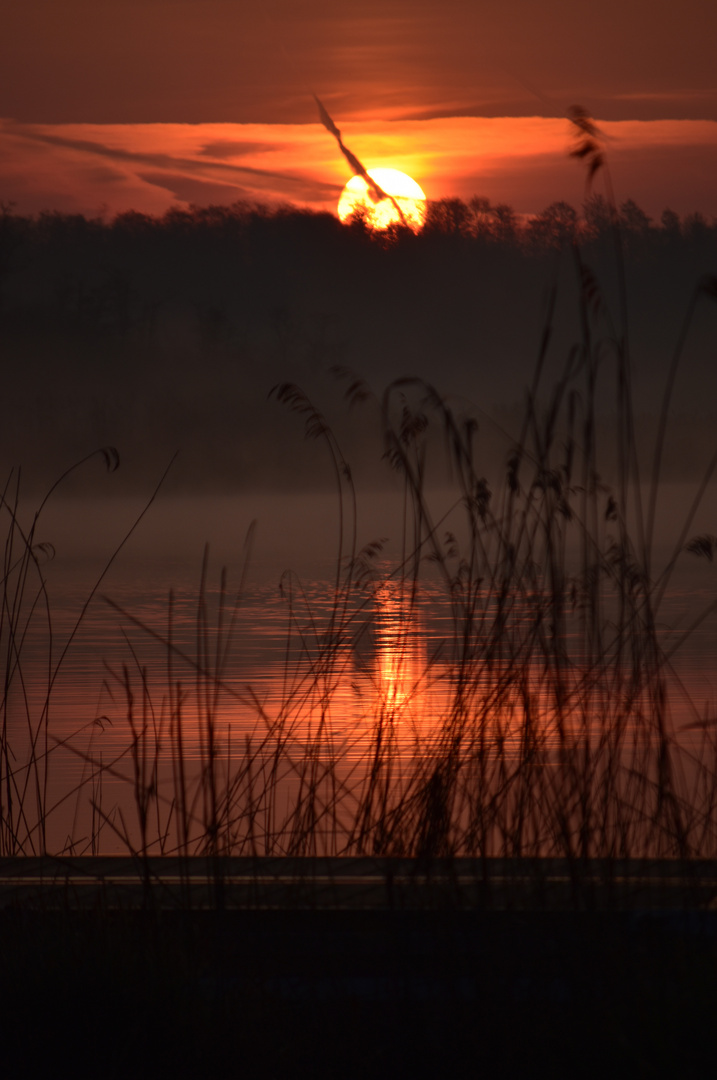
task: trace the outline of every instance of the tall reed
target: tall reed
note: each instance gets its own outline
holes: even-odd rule
[[[68,631],[58,635],[45,568],[56,552],[52,544],[37,538],[44,510],[70,477],[98,457],[110,473],[119,468],[119,455],[114,447],[103,447],[70,466],[51,486],[26,525],[23,521],[20,470],[12,470],[0,495],[0,516],[4,522],[4,552],[0,599],[0,661],[2,676],[0,747],[0,855],[34,855],[48,852],[48,822],[61,811],[67,818],[71,800],[81,801],[88,785],[99,799],[105,765],[90,758],[92,770],[75,788],[62,792],[59,797],[51,795],[50,773],[61,749],[67,746],[68,738],[55,735],[53,721],[53,695],[61,672],[91,604],[104,578],[153,502],[166,476],[167,469],[151,497],[107,560],[72,620]],[[93,825],[91,845],[96,848],[97,834]],[[66,841],[73,847],[73,837]]]
[[[204,561],[197,609],[196,650],[190,654],[175,645],[171,606],[168,632],[150,631],[167,649],[167,680],[158,723],[147,708],[137,729],[129,669],[122,674],[132,738],[140,850],[228,854],[314,854],[567,856],[570,860],[646,856],[702,856],[715,854],[715,730],[705,725],[698,752],[675,727],[675,696],[681,690],[659,627],[660,606],[679,553],[654,578],[651,538],[640,522],[645,490],[634,470],[633,429],[626,422],[616,489],[602,481],[597,445],[596,360],[585,310],[586,338],[543,400],[538,378],[528,394],[522,432],[511,448],[505,473],[495,491],[478,468],[474,423],[459,420],[432,387],[417,379],[401,379],[388,386],[381,401],[385,454],[404,486],[404,541],[395,563],[387,565],[380,540],[357,551],[354,492],[349,469],[336,470],[341,510],[332,602],[316,611],[293,574],[283,578],[288,636],[282,694],[270,709],[250,686],[237,687],[228,661],[242,590],[227,621],[223,578],[213,628],[207,622],[207,565]],[[442,657],[428,657],[419,671],[409,655],[428,592],[450,611],[450,632]],[[440,434],[456,485],[450,517],[435,509],[426,473]],[[382,679],[366,639],[385,632],[387,588],[394,602],[390,638],[392,680]],[[365,704],[349,732],[339,687],[361,669]],[[327,434],[298,388],[282,387],[280,396],[309,420],[309,435]],[[165,750],[172,764],[171,795],[159,791],[156,764]],[[165,815],[148,845],[146,799]],[[134,674],[144,702],[149,692],[146,671],[137,660]],[[436,711],[421,722],[415,713],[422,696]],[[197,760],[187,753],[188,731],[199,742]],[[245,728],[238,738],[232,717],[241,711]],[[676,548],[687,546],[682,525]]]

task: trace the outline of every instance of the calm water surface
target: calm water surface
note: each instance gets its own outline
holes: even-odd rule
[[[131,503],[62,505],[46,524],[58,554],[45,568],[52,619],[36,611],[24,646],[22,691],[14,687],[15,745],[28,746],[27,715],[37,729],[51,680],[47,750],[51,752],[47,783],[56,843],[89,835],[87,799],[97,788],[98,764],[114,763],[103,777],[103,805],[122,805],[130,814],[133,770],[131,712],[136,730],[149,729],[164,748],[168,747],[172,693],[185,701],[184,752],[198,763],[207,750],[199,717],[211,714],[219,750],[226,757],[261,743],[279,725],[300,752],[325,724],[343,768],[361,760],[378,717],[391,717],[397,747],[407,760],[425,746],[448,704],[455,647],[454,627],[445,589],[428,566],[416,603],[392,572],[400,545],[389,541],[374,561],[379,587],[369,592],[358,590],[335,608],[336,529],[334,500],[321,495],[270,499],[170,500],[153,508],[97,588],[84,614],[83,608],[117,542],[137,511]],[[673,719],[677,726],[715,715],[717,700],[717,616],[711,612],[675,654]],[[687,558],[667,594],[660,613],[663,642],[669,647],[717,597],[717,574],[708,562]],[[400,536],[400,506],[394,495],[374,496],[358,545],[387,535]],[[250,551],[244,543],[252,517],[260,518]],[[123,849],[119,838],[106,837],[104,850]],[[219,675],[214,681],[198,675],[198,669]],[[222,567],[230,567],[222,586]]]

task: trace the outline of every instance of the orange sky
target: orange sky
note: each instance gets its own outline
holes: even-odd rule
[[[717,6],[686,0],[679,6],[659,0],[604,0],[597,6],[573,0],[507,0],[499,6],[455,0],[369,0],[341,11],[324,0],[274,0],[261,8],[223,0],[26,0],[4,15],[0,49],[0,197],[23,213],[54,208],[92,213],[130,209],[160,213],[173,204],[229,203],[238,198],[288,201],[331,210],[349,173],[330,135],[317,123],[312,91],[321,96],[352,150],[369,166],[387,165],[411,173],[430,197],[479,194],[529,214],[562,197],[579,205],[583,193],[581,168],[565,156],[570,134],[564,113],[578,102],[595,114],[604,130],[618,199],[632,197],[655,217],[668,204],[682,214],[696,209],[717,216],[717,80],[713,77],[717,40]]]
[[[36,212],[48,208],[92,214],[113,213],[131,209],[159,215],[174,204],[229,204],[239,199],[292,202],[316,209],[334,210],[342,187],[351,174],[333,139],[320,125],[210,124],[47,125],[3,123],[1,127],[0,189],[4,202],[14,202],[18,212]],[[571,141],[567,120],[541,118],[450,118],[425,121],[357,121],[341,126],[345,140],[368,168],[385,165],[405,171],[419,182],[429,197],[483,195],[495,202],[507,202],[521,213],[535,213],[559,198],[581,205],[585,172],[566,153]],[[656,218],[667,205],[683,214],[698,209],[717,216],[717,121],[622,121],[603,124],[618,199],[630,196]]]

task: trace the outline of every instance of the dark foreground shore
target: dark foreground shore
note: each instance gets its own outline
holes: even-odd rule
[[[107,906],[96,894],[94,907],[9,901],[0,911],[0,1039],[3,1077],[46,1075],[118,1077],[181,1076],[193,1077],[616,1076],[714,1076],[714,1018],[717,1013],[717,914],[707,905],[557,910],[535,903],[509,911],[449,904],[398,908],[323,907],[169,909],[158,904],[132,909]]]

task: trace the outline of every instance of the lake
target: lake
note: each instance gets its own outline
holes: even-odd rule
[[[509,627],[496,639],[497,591],[488,600],[478,578],[472,581],[472,616],[463,586],[448,586],[435,559],[424,558],[416,582],[410,558],[403,567],[403,501],[397,492],[383,491],[363,498],[357,547],[365,550],[346,588],[348,541],[340,551],[342,576],[337,585],[337,499],[324,493],[193,498],[159,497],[111,565],[75,630],[78,619],[114,549],[143,508],[139,500],[65,500],[49,506],[38,540],[52,540],[56,555],[44,565],[50,619],[38,604],[27,624],[19,667],[8,658],[4,740],[4,852],[106,853],[199,851],[208,843],[227,853],[389,853],[487,845],[496,853],[555,850],[561,814],[587,815],[592,836],[630,835],[663,777],[650,656],[623,641],[617,652],[609,633],[619,617],[604,606],[601,656],[579,671],[574,662],[586,632],[579,601],[567,606],[563,658],[551,647],[550,611],[535,585],[510,599]],[[661,668],[668,698],[664,713],[672,755],[670,784],[685,804],[685,829],[705,834],[705,855],[713,840],[708,818],[714,769],[713,724],[717,702],[715,672],[717,614],[710,612]],[[715,598],[715,567],[686,553],[659,607],[656,637],[666,654]],[[669,559],[667,531],[677,501],[690,498],[682,489],[669,494],[654,565]],[[463,542],[455,512],[440,525]],[[451,497],[439,492],[437,518],[450,511]],[[708,500],[702,512],[706,528],[713,508]]]

